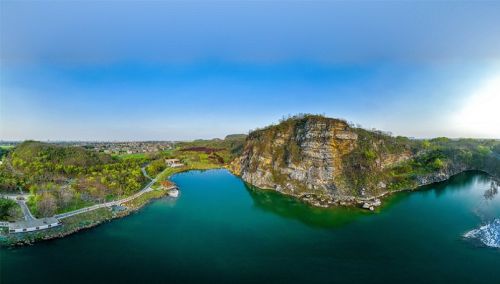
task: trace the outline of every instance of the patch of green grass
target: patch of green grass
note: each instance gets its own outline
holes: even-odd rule
[[[137,208],[142,206],[151,200],[154,199],[162,197],[166,195],[166,191],[162,190],[154,190],[149,192],[148,192],[124,204],[126,206],[132,208]]]
[[[100,222],[112,218],[112,212],[107,208],[102,208],[96,210],[76,215],[66,218],[62,220],[63,225],[61,228],[68,231],[74,229],[84,226],[92,225],[92,224]]]
[[[170,150],[165,150],[162,152],[165,156],[169,156],[172,155],[172,154],[174,150],[172,149],[168,149]]]
[[[33,215],[36,216],[38,215],[38,212],[36,204],[36,196],[34,195],[29,195],[28,200],[27,199],[26,204]]]
[[[168,168],[166,169],[161,173],[157,176],[157,180],[160,181],[162,181],[167,179],[172,175],[176,173],[182,172],[187,170],[186,167],[181,167],[183,168]]]
[[[182,167],[172,168],[168,168],[166,169],[157,176],[157,181],[162,181],[167,179],[174,174],[191,170],[204,170],[222,168],[224,167],[222,165],[206,163],[202,162],[191,162]]]
[[[91,206],[95,204],[94,202],[86,201],[85,201],[81,199],[74,199],[70,204],[57,210],[56,214],[59,214],[68,212],[80,209],[86,207]]]
[[[147,158],[146,154],[144,153],[135,153],[131,154],[127,154],[113,155],[113,156],[118,158],[121,159],[127,160],[128,159],[143,159]]]
[[[8,150],[14,148],[14,146],[10,145],[0,145],[0,149]]]

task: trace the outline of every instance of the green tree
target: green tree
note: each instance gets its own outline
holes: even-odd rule
[[[432,166],[435,170],[437,170],[442,169],[444,166],[444,162],[439,158],[437,158],[433,161]]]
[[[364,155],[366,159],[371,161],[376,159],[377,155],[375,151],[371,149],[368,149],[364,151]]]
[[[12,210],[16,205],[16,203],[12,200],[4,198],[0,198],[0,220],[5,220],[12,216]]]
[[[427,149],[431,147],[431,142],[427,141],[429,140],[424,140],[422,143],[422,147],[425,149]]]

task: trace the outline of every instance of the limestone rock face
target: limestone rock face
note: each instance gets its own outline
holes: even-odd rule
[[[346,165],[353,166],[348,157],[358,146],[359,132],[343,120],[333,119],[316,116],[289,119],[278,125],[255,131],[248,136],[243,153],[231,165],[231,170],[249,183],[258,187],[272,189],[288,194],[302,197],[312,195],[327,202],[357,196],[363,188],[355,188],[345,179]],[[378,157],[378,166],[381,168],[404,159],[404,155],[396,156],[387,155]],[[376,147],[380,142],[374,142]]]
[[[419,186],[445,180],[451,176],[466,170],[477,169],[492,173],[500,172],[499,161],[493,158],[485,159],[484,165],[476,165],[467,160],[468,149],[458,142],[451,141],[445,146],[440,146],[439,141],[435,142],[434,148],[427,148],[421,140],[414,140],[404,137],[394,137],[389,134],[374,130],[367,130],[353,126],[342,120],[313,115],[291,117],[278,124],[254,131],[247,136],[243,151],[229,166],[230,170],[248,183],[257,187],[275,190],[284,194],[295,196],[316,206],[345,205],[356,205],[369,208],[379,206],[378,202],[372,202],[387,193],[413,189]]]

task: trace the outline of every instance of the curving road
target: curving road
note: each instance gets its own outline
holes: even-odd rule
[[[151,178],[147,173],[145,169],[146,167],[147,166],[141,168],[141,170],[142,172],[145,177],[151,179],[149,180],[153,180],[153,178]]]
[[[83,213],[95,210],[102,208],[110,207],[122,204],[132,200],[152,190],[151,186],[158,180],[152,179],[146,172],[144,167],[140,169],[145,177],[151,180],[143,189],[131,196],[118,200],[100,204],[98,204],[91,206],[72,211],[56,215],[54,217],[60,220],[69,217]]]
[[[28,207],[26,204],[25,200],[16,200],[19,205],[21,208],[24,215],[25,221],[33,221],[37,219],[33,216]]]
[[[64,213],[48,218],[36,219],[31,213],[26,203],[26,199],[29,195],[23,193],[21,189],[20,190],[21,194],[10,195],[2,196],[16,201],[20,206],[24,215],[25,220],[12,223],[0,222],[0,226],[7,226],[16,232],[32,231],[44,229],[51,226],[56,226],[60,224],[59,221],[62,219],[84,213],[103,208],[119,205],[130,201],[144,194],[153,190],[151,187],[157,180],[150,177],[145,170],[145,166],[141,170],[144,176],[151,181],[140,191],[128,197],[118,200],[105,203],[99,204]],[[48,227],[47,224],[51,224]]]

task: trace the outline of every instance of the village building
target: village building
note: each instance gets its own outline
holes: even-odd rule
[[[168,190],[168,195],[172,197],[178,197],[179,193],[179,191],[176,185],[170,181],[169,180],[165,180],[160,183],[162,189],[164,190]]]
[[[174,183],[168,180],[167,180],[160,182],[161,187],[166,190],[169,189],[176,187]]]
[[[168,166],[173,168],[180,167],[184,166],[185,165],[181,163],[179,159],[166,159],[165,162],[167,165]]]

